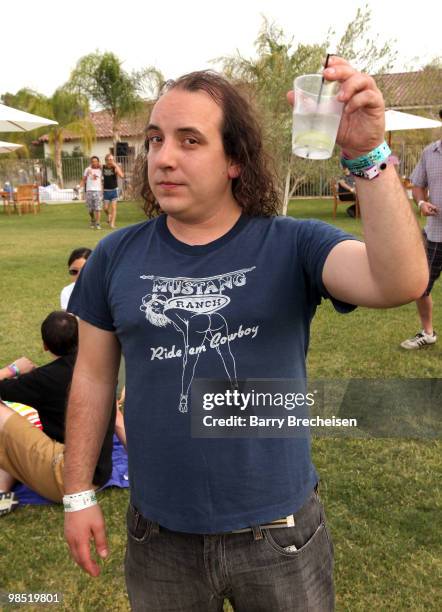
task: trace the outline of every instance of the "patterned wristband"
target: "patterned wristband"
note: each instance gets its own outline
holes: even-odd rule
[[[15,363],[10,363],[12,364],[8,365],[8,368],[15,378],[16,377],[20,375],[20,373],[19,368],[17,367]]]
[[[342,165],[350,170],[351,173],[361,172],[387,161],[391,153],[391,151],[386,141],[373,150],[366,154],[353,159],[349,159],[344,152],[341,161]]]
[[[75,512],[98,504],[95,493],[95,490],[92,489],[74,494],[68,495],[63,496],[63,500],[64,508],[65,512]]]
[[[379,176],[382,171],[385,170],[388,164],[388,160],[374,165],[368,168],[364,168],[363,170],[354,170],[350,173],[358,177],[366,179],[371,180]]]

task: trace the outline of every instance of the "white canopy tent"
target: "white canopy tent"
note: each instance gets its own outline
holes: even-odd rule
[[[393,110],[387,110],[385,113],[385,129],[387,132],[403,130],[422,129],[433,129],[442,126],[442,122],[416,115]]]
[[[385,131],[388,132],[388,143],[391,147],[392,131],[423,129],[434,129],[442,126],[442,122],[417,115],[393,110],[387,110],[385,113]]]
[[[23,146],[22,144],[18,144],[6,142],[4,141],[0,141],[0,153],[10,153]]]
[[[442,127],[442,122],[436,120],[421,116],[393,110],[387,110],[385,113],[385,129],[388,134],[388,142],[391,147],[392,131],[426,129],[436,129]],[[402,154],[400,162],[398,158],[398,162],[400,165],[400,174],[404,176],[410,173],[410,168],[405,167],[404,155]],[[404,148],[402,145],[402,153],[404,152]],[[411,197],[411,191],[409,191],[409,197]]]
[[[41,127],[59,124],[56,121],[25,112],[2,104],[0,104],[0,132],[19,132],[32,130]]]
[[[33,130],[37,128],[54,125],[58,125],[58,122],[51,119],[49,119],[10,107],[6,105],[0,104],[0,132],[23,132]],[[0,152],[11,152],[23,145],[2,142]]]

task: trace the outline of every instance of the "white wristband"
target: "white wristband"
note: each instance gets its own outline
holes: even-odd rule
[[[64,508],[65,512],[73,512],[85,509],[92,506],[97,505],[97,501],[95,493],[95,490],[91,489],[93,490],[89,490],[77,493],[63,496],[63,500]]]
[[[422,204],[426,203],[425,202],[424,200],[420,200],[417,205],[419,210],[421,209]]]

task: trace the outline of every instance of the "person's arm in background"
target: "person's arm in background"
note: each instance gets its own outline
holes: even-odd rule
[[[87,179],[88,176],[90,172],[90,167],[86,168],[86,169],[82,178],[79,185],[79,189],[81,189],[85,186]]]
[[[37,367],[35,365],[32,361],[25,357],[21,357],[21,358],[14,360],[11,364],[0,369],[0,381],[9,379],[13,378],[17,375],[21,376],[22,375],[30,372]],[[18,375],[15,370],[18,370]]]
[[[122,444],[127,450],[126,437],[125,427],[124,420],[124,416],[121,409],[124,405],[125,401],[125,394],[126,388],[124,385],[119,397],[116,402],[116,414],[115,429],[115,433]]]
[[[41,375],[42,368],[37,368],[27,357],[23,357],[13,362],[19,371],[19,375],[15,377],[15,372],[9,366],[5,367],[0,370],[0,396],[3,400],[21,403],[35,408],[41,405],[42,399],[45,393],[47,393],[47,388],[44,382],[45,377]]]
[[[115,162],[114,163],[114,168],[117,175],[118,176],[121,178],[124,178],[124,173],[119,164]]]
[[[117,401],[116,417],[115,424],[115,433],[123,446],[127,449],[126,436],[123,413],[121,412],[119,402]]]
[[[65,494],[73,494],[94,488],[92,479],[109,420],[114,400],[120,357],[120,345],[114,333],[100,329],[80,320],[79,325],[79,350],[74,371],[68,406],[66,424],[64,480]],[[98,504],[85,509],[65,514],[65,536],[74,560],[90,575],[96,577],[100,572],[99,566],[91,556],[90,540],[94,540],[96,551],[100,557],[104,558],[108,555],[104,518]]]
[[[352,193],[355,193],[355,187],[352,186],[348,184],[345,180],[346,179],[341,178],[338,182],[339,185],[341,186],[345,189]]]
[[[418,205],[419,201],[423,203],[418,207],[423,215],[424,216],[435,216],[439,214],[438,208],[432,204],[427,200],[428,195],[428,191],[425,187],[421,187],[413,185],[412,189],[412,193],[414,201]]]
[[[428,283],[428,263],[419,226],[396,171],[391,164],[373,180],[356,177],[356,185],[363,224],[365,243],[349,240],[340,242],[330,252],[323,267],[323,283],[332,297],[350,304],[382,308],[400,305],[416,299],[422,295]],[[355,71],[343,58],[331,57],[328,68],[323,71],[326,80],[339,81],[341,85],[339,98],[345,105],[336,141],[351,160],[374,150],[384,141],[385,129],[385,107],[382,95],[372,77]]]

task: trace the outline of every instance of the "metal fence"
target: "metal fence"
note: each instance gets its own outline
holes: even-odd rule
[[[60,189],[57,183],[55,164],[51,158],[39,159],[0,159],[0,187],[4,188],[6,184],[13,189],[22,184],[36,183],[41,187],[40,192],[42,201],[71,201],[77,199],[74,188],[78,186],[82,178],[84,171],[90,162],[90,158],[82,157],[62,157],[63,189]],[[133,156],[115,158],[124,171],[125,179],[119,179],[120,199],[129,199],[133,197],[132,188],[132,179],[135,160]]]
[[[329,160],[321,161],[312,161],[293,157],[292,166],[290,190],[290,194],[292,198],[326,197],[331,197],[331,182],[342,174],[338,156],[335,156]],[[400,176],[409,178],[420,158],[423,150],[426,145],[419,144],[415,145],[407,145],[403,144],[400,148],[394,151],[395,155],[399,158],[399,165],[397,169]]]
[[[80,182],[85,169],[89,164],[89,158],[83,157],[62,157],[62,168],[64,181],[63,190],[59,189],[57,185],[55,165],[52,159],[0,159],[0,187],[4,187],[7,181],[13,188],[20,184],[36,183],[42,187],[42,201],[70,201],[76,199],[74,189]],[[333,159],[322,161],[311,161],[293,157],[290,190],[290,198],[331,197],[331,181],[341,174],[338,157],[334,155]],[[398,171],[401,176],[409,177],[421,155],[424,145],[402,145],[401,150],[394,151],[400,160]],[[121,199],[131,199],[133,195],[133,180],[135,161],[134,155],[126,157],[118,157],[117,161],[121,166],[124,172],[125,178],[119,180],[120,194]]]

